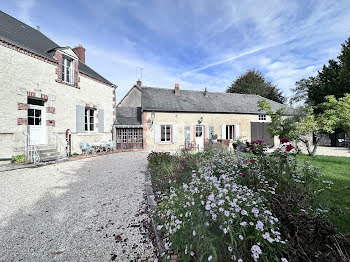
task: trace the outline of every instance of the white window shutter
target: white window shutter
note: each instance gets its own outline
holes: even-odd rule
[[[160,135],[160,126],[158,125],[154,125],[154,142],[156,143],[160,143],[160,139],[161,141],[160,137],[161,133]]]
[[[238,140],[240,136],[240,134],[239,125],[237,125],[239,124],[235,125],[235,139]]]
[[[173,125],[172,128],[172,137],[173,141],[171,142],[177,143],[178,141],[178,134],[177,125]]]
[[[221,137],[222,139],[226,139],[226,126],[224,123],[221,127]]]

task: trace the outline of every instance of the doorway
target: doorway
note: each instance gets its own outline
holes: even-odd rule
[[[30,137],[29,145],[35,145],[46,144],[46,125],[44,101],[43,100],[28,98],[28,109],[27,113],[28,133]]]
[[[204,127],[202,126],[196,126],[195,129],[195,141],[196,145],[199,149],[200,150],[204,148]]]

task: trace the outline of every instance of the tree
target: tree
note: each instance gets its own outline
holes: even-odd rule
[[[310,156],[314,156],[321,138],[320,135],[325,132],[333,132],[335,125],[333,122],[329,122],[325,121],[325,114],[319,115],[314,114],[312,107],[300,107],[294,110],[293,115],[287,117],[284,113],[285,108],[278,109],[276,112],[273,111],[271,106],[266,100],[262,100],[258,102],[258,104],[261,111],[266,111],[271,118],[271,122],[268,130],[271,136],[277,136],[281,139],[284,138],[288,138],[292,141],[298,142],[302,142],[305,146],[307,151]],[[314,135],[316,138],[312,146],[309,139],[310,135]],[[328,113],[328,109],[324,111]]]
[[[337,99],[344,96],[346,93],[350,93],[350,36],[342,45],[341,51],[337,61],[335,60],[329,60],[328,66],[324,65],[322,70],[318,72],[317,76],[306,79],[302,79],[296,83],[296,86],[293,90],[295,95],[291,98],[291,102],[297,102],[304,101],[306,105],[314,107],[316,113],[320,113],[324,110],[319,106],[326,101],[325,96],[332,95]]]
[[[244,74],[240,76],[227,88],[226,92],[229,93],[252,94],[260,95],[261,96],[280,103],[284,103],[286,100],[281,91],[277,90],[279,89],[269,81],[266,81],[264,75],[260,72],[254,69],[250,69]]]
[[[329,126],[333,129],[338,128],[342,128],[345,132],[350,133],[350,93],[345,95],[337,100],[334,95],[325,97],[326,102],[324,102],[321,106],[324,112],[321,117],[321,119],[324,125]]]

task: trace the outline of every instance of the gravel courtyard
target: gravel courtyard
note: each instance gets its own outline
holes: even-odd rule
[[[146,207],[144,199],[145,171],[147,167],[147,152],[129,152],[113,154],[75,161],[61,163],[33,169],[24,169],[0,173],[1,184],[0,189],[0,261],[128,261],[153,261],[154,247],[143,224],[151,218],[144,212]]]

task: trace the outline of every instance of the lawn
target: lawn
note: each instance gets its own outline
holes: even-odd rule
[[[340,232],[345,233],[350,233],[350,158],[344,157],[322,156],[318,156],[312,157],[305,155],[298,155],[297,158],[300,161],[308,161],[314,166],[318,166],[321,172],[326,176],[325,180],[330,180],[334,182],[334,184],[330,190],[327,190],[320,195],[320,201],[331,208],[328,218],[335,224]]]

